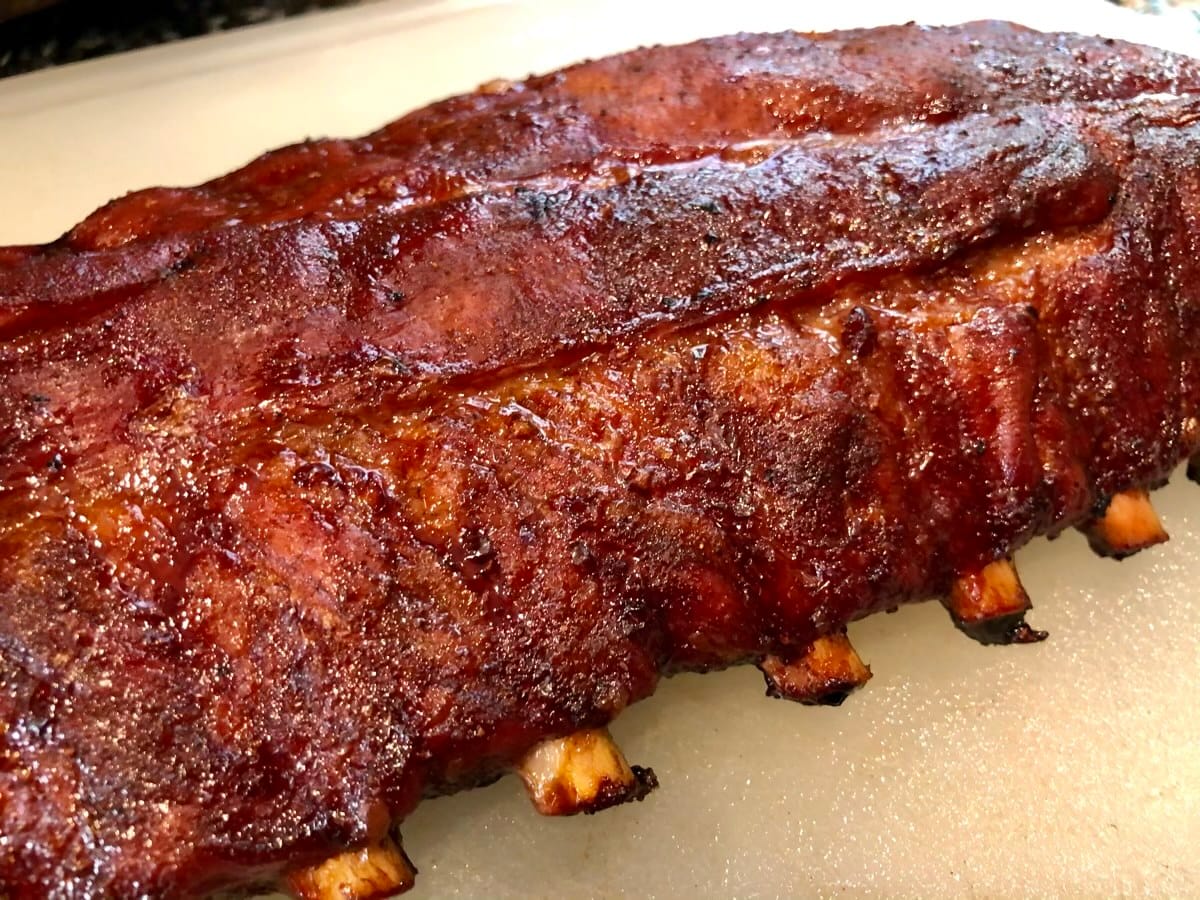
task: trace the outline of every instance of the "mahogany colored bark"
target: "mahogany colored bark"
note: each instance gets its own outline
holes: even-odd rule
[[[945,29],[907,27],[818,35],[739,36],[635,52],[436,104],[356,141],[318,141],[282,149],[200,188],[144,190],[107,205],[50,246],[0,249],[0,880],[13,897],[180,894],[257,881],[370,839],[428,794],[472,784],[508,767],[540,739],[604,724],[668,673],[783,655],[872,611],[932,596],[1032,538],[1084,521],[1117,490],[1158,484],[1197,444],[1200,397],[1200,67],[1190,59],[1125,44],[984,23]]]

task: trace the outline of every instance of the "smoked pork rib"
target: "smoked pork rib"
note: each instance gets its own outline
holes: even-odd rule
[[[409,883],[386,832],[425,796],[477,783],[520,764],[540,809],[553,812],[610,803],[602,777],[576,800],[559,775],[582,759],[635,776],[597,730],[669,672],[760,661],[776,694],[834,700],[868,674],[842,636],[849,620],[908,601],[943,595],[963,628],[1004,622],[994,639],[1028,640],[1024,595],[1006,558],[1034,535],[1087,525],[1098,549],[1121,553],[1160,539],[1143,494],[1198,448],[1200,396],[1200,68],[1193,60],[1128,44],[980,23],[945,29],[903,27],[819,35],[745,35],[628,54],[432,105],[358,141],[316,141],[274,152],[207,186],[139,192],[107,205],[50,246],[0,249],[0,890],[10,897],[167,896],[281,881],[304,896],[324,896],[322,859],[359,870],[361,895]]]

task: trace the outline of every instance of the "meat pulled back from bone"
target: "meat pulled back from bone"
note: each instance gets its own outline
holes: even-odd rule
[[[1192,60],[1126,44],[985,23],[944,29],[903,27],[823,35],[740,36],[629,54],[429,106],[361,140],[304,142],[199,188],[141,191],[108,204],[50,246],[0,248],[0,835],[0,883],[17,898],[181,895],[277,878],[305,896],[403,889],[412,873],[385,833],[423,798],[518,769],[544,811],[579,811],[647,784],[604,737],[603,727],[668,673],[759,661],[780,695],[829,701],[865,680],[866,668],[841,637],[850,620],[910,601],[943,596],[960,628],[1001,623],[1000,636],[1019,641],[1027,598],[1007,560],[1032,537],[1083,525],[1116,554],[1159,540],[1140,494],[1197,452],[1200,372],[1200,70]]]
[[[544,741],[533,748],[520,762],[518,771],[538,812],[544,815],[557,816],[596,812],[604,808],[634,799],[641,799],[658,784],[652,771],[630,766],[606,729],[585,729],[566,737]]]
[[[1033,631],[1025,621],[1025,614],[1032,605],[1011,560],[1005,559],[992,562],[975,572],[966,573],[955,581],[945,602],[956,625],[966,634],[985,644],[1035,643],[1046,638],[1046,632]]]
[[[840,705],[850,693],[865,684],[871,676],[870,670],[863,662],[843,632],[818,637],[799,656],[769,654],[760,665],[767,683],[769,695],[793,700],[808,705]]]
[[[300,900],[383,900],[408,890],[413,886],[416,872],[401,849],[390,836],[386,835],[362,847],[337,854],[320,863],[298,869],[286,876],[282,886]]]
[[[1168,536],[1144,489],[1135,489],[1117,493],[1109,501],[1100,515],[1086,526],[1085,531],[1091,546],[1099,555],[1123,558],[1139,551],[1166,541]]]

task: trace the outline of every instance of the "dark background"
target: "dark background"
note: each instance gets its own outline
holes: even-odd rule
[[[277,19],[318,9],[349,5],[356,0],[186,0],[66,0],[36,11],[0,22],[0,77],[131,49]],[[0,1],[0,13],[6,4]]]

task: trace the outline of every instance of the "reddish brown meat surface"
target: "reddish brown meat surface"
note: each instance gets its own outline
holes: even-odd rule
[[[822,35],[743,36],[637,52],[433,105],[360,140],[312,142],[278,151],[204,187],[142,191],[107,205],[50,246],[0,250],[0,889],[15,898],[174,895],[252,881],[361,843],[422,798],[502,771],[538,740],[601,724],[653,690],[661,674],[785,654],[863,614],[947,592],[951,582],[1031,539],[1085,521],[1114,491],[1157,483],[1196,447],[1200,404],[1200,65],[1182,57],[1108,41],[980,24],[935,30],[906,27]]]

